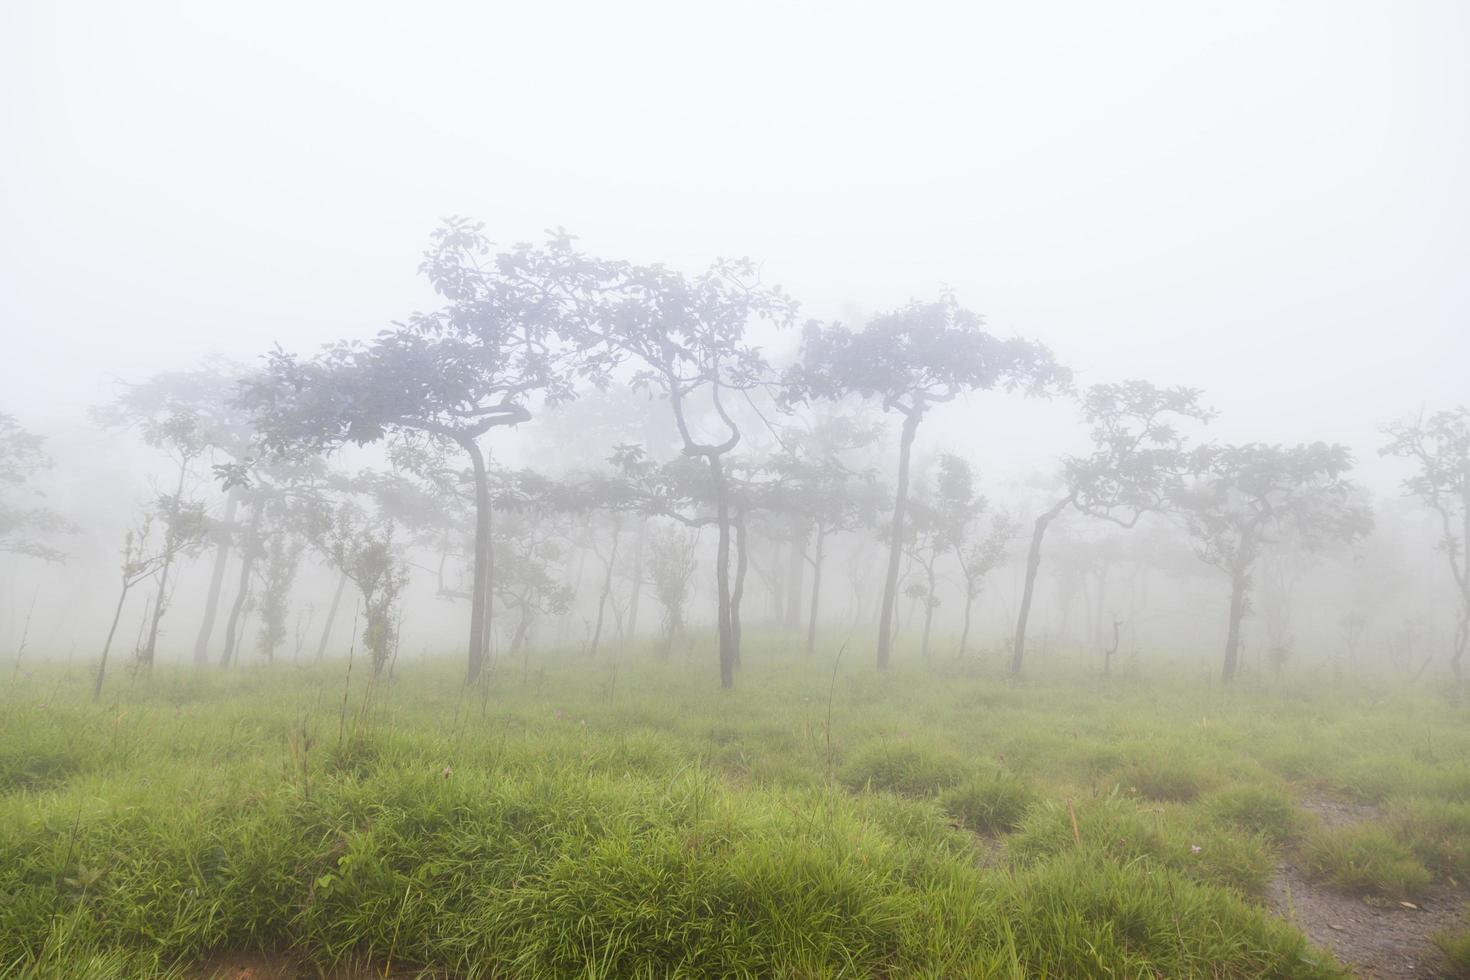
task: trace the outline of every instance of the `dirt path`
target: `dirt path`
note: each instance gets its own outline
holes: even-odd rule
[[[1314,943],[1326,949],[1361,977],[1377,980],[1424,980],[1449,976],[1447,963],[1432,938],[1436,933],[1456,931],[1464,927],[1464,910],[1470,894],[1465,888],[1440,888],[1429,891],[1408,907],[1397,902],[1369,900],[1311,881],[1291,859],[1280,865],[1268,889],[1266,905],[1301,929]],[[1325,800],[1304,801],[1303,808],[1316,815],[1325,827],[1340,827],[1376,818],[1379,814],[1372,808]]]

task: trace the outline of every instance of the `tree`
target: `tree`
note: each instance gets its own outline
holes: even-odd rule
[[[17,499],[0,499],[0,551],[57,562],[64,560],[65,554],[48,543],[46,539],[56,534],[73,533],[76,529],[60,515],[46,508],[24,505]],[[42,448],[44,439],[22,428],[14,417],[0,412],[0,487],[7,495],[38,497],[38,493],[26,485],[35,474],[51,466],[52,462]]]
[[[986,575],[1006,561],[1010,544],[1019,530],[1019,525],[1005,513],[993,516],[988,532],[981,538],[969,540],[970,526],[965,527],[963,537],[955,545],[955,551],[964,581],[964,605],[962,630],[959,645],[959,654],[962,658],[966,652],[971,626],[973,604],[980,595]]]
[[[1089,388],[1082,400],[1083,419],[1090,425],[1093,450],[1088,456],[1064,458],[1061,469],[1062,494],[1035,518],[1029,549],[1009,672],[1018,676],[1024,664],[1027,627],[1042,553],[1042,543],[1049,525],[1068,508],[1130,529],[1146,514],[1161,510],[1176,493],[1188,461],[1184,435],[1175,427],[1180,420],[1207,421],[1213,414],[1199,404],[1199,391],[1180,387],[1164,389],[1145,381],[1134,380],[1116,384],[1100,384]]]
[[[145,433],[167,423],[170,418],[184,416],[194,419],[194,435],[217,464],[238,465],[250,456],[254,435],[249,417],[233,403],[236,389],[247,372],[238,365],[218,357],[210,357],[196,369],[158,373],[143,383],[121,385],[112,403],[94,410],[94,417],[106,427],[141,427]],[[236,513],[242,498],[238,489],[228,489],[221,518],[211,524],[215,553],[204,611],[194,648],[194,663],[206,664],[230,551],[241,529],[236,524]]]
[[[1445,555],[1457,595],[1459,607],[1450,660],[1458,691],[1464,688],[1463,660],[1470,638],[1470,408],[1462,406],[1431,415],[1393,424],[1386,430],[1392,441],[1379,452],[1412,460],[1419,470],[1403,481],[1404,491],[1425,503],[1435,513],[1440,525],[1439,548]]]
[[[696,567],[697,532],[689,528],[676,526],[656,529],[650,535],[648,541],[649,556],[648,565],[655,596],[663,610],[663,638],[662,655],[665,659],[670,655],[674,640],[684,626],[684,609],[687,602],[690,580]]]
[[[568,237],[555,237],[543,250],[523,244],[484,263],[491,250],[478,225],[455,219],[437,231],[419,269],[448,303],[432,313],[415,315],[367,343],[341,342],[308,362],[278,349],[269,356],[266,374],[245,384],[242,398],[267,446],[276,453],[328,453],[348,443],[363,445],[387,438],[426,439],[457,447],[470,459],[476,520],[468,654],[467,683],[479,677],[485,655],[491,592],[491,503],[487,464],[479,440],[494,428],[529,421],[532,396],[552,404],[574,397],[576,373],[605,384],[605,366],[575,323],[569,280],[577,275]]]
[[[156,576],[181,553],[186,553],[203,542],[208,531],[208,521],[201,503],[160,496],[152,508],[146,512],[136,528],[130,528],[125,534],[123,558],[120,568],[120,593],[100,659],[94,683],[94,700],[99,699],[105,679],[109,654],[126,600],[132,589],[147,579]],[[153,532],[156,520],[165,522],[163,541],[154,545]],[[165,605],[166,597],[161,585],[157,605]],[[151,619],[156,629],[157,616]]]
[[[782,450],[766,466],[774,474],[775,484],[767,494],[767,506],[791,518],[790,523],[801,526],[811,542],[810,548],[796,534],[791,535],[791,549],[813,569],[808,610],[806,652],[814,651],[820,606],[823,573],[829,537],[873,523],[876,489],[874,472],[855,473],[844,460],[845,454],[868,447],[878,438],[880,427],[849,415],[828,415],[818,419],[808,430],[796,430],[786,439]],[[791,603],[799,609],[799,600]]]
[[[851,394],[880,399],[885,411],[896,411],[903,417],[889,552],[877,641],[878,668],[888,668],[908,496],[911,449],[919,425],[933,405],[950,401],[963,393],[996,388],[1021,389],[1030,395],[1049,396],[1067,388],[1071,372],[1058,364],[1045,346],[1017,338],[1002,341],[982,329],[981,317],[959,306],[953,296],[947,295],[933,303],[914,302],[894,312],[878,316],[857,333],[839,324],[809,323],[804,332],[801,361],[788,377],[789,399],[802,400],[813,398],[839,399]]]
[[[1239,670],[1240,624],[1248,610],[1254,570],[1263,548],[1289,530],[1303,550],[1317,550],[1335,542],[1354,543],[1372,530],[1372,516],[1347,477],[1354,461],[1345,446],[1320,442],[1289,447],[1259,443],[1201,446],[1190,455],[1190,481],[1175,491],[1176,507],[1183,516],[1198,558],[1228,575],[1230,583],[1229,619],[1222,678],[1227,684],[1235,679]]]
[[[634,266],[621,263],[604,263],[600,290],[585,319],[596,324],[609,359],[630,360],[636,365],[630,380],[635,389],[656,391],[668,401],[686,458],[702,461],[707,469],[718,537],[715,569],[721,686],[732,687],[739,651],[730,563],[735,524],[726,458],[741,442],[741,430],[725,403],[726,394],[751,391],[767,381],[768,367],[758,348],[746,339],[751,321],[765,321],[779,328],[790,324],[796,304],[778,288],[761,286],[753,262],[742,260],[721,260],[693,279],[660,266]],[[706,400],[715,436],[697,432],[694,399]]]
[[[915,498],[911,518],[906,529],[905,551],[924,573],[924,581],[910,586],[909,593],[923,601],[925,610],[921,649],[922,657],[928,659],[933,616],[940,603],[937,587],[937,566],[940,559],[962,546],[967,526],[988,506],[987,501],[975,492],[973,471],[965,459],[949,454],[940,456],[939,473],[932,492],[923,487]]]

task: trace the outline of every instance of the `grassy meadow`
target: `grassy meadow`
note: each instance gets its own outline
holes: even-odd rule
[[[1008,685],[998,659],[906,661],[880,676],[863,650],[802,656],[790,641],[750,636],[736,691],[719,692],[712,652],[662,662],[624,650],[593,662],[555,655],[493,670],[484,688],[463,690],[455,662],[399,663],[395,679],[372,682],[362,663],[202,671],[162,667],[149,676],[117,675],[94,705],[84,666],[23,666],[0,691],[0,976],[38,978],[255,976],[218,971],[232,954],[274,955],[308,976],[585,977],[1344,977],[1347,969],[1264,903],[1276,867],[1288,855],[1326,887],[1390,903],[1470,880],[1470,729],[1465,710],[1430,688],[1386,679],[1335,682],[1308,672],[1221,689],[1203,677],[1135,663],[1110,679],[1058,667]],[[1324,804],[1357,809],[1370,819],[1343,824],[1320,817]],[[1445,952],[1470,962],[1470,941],[1445,935]]]

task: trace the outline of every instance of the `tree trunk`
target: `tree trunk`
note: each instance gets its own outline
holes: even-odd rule
[[[155,603],[147,641],[139,660],[145,668],[151,670],[155,660],[156,644],[161,620],[167,605],[167,585],[176,550],[174,536],[178,530],[174,525],[177,518],[188,467],[188,456],[181,461],[176,490],[171,503],[170,527],[166,528],[164,541],[165,547],[164,559],[159,575],[159,590]]]
[[[487,634],[490,628],[490,609],[489,600],[491,508],[485,459],[476,441],[472,438],[465,438],[459,442],[471,459],[474,483],[476,525],[471,602],[471,614],[466,684],[472,684],[479,678],[484,664]]]
[[[822,572],[824,555],[825,527],[818,523],[813,550],[813,579],[809,605],[806,650],[808,654],[814,653],[816,629],[817,630]]]
[[[726,483],[720,456],[711,454],[709,458],[716,503],[718,532],[716,567],[719,655],[722,688],[733,688],[735,664],[738,656],[733,626],[729,566],[731,544],[731,524]]]
[[[330,635],[349,578],[344,572],[339,574],[339,580],[327,613],[326,620],[316,653],[316,660],[319,662],[324,659]]]
[[[100,694],[103,686],[110,648],[118,626],[130,585],[125,581],[116,607],[114,615],[101,656],[94,687],[94,702],[100,699]]]
[[[1034,587],[1041,560],[1041,547],[1047,527],[1065,508],[1071,501],[1070,497],[1059,502],[1036,519],[1028,553],[1026,570],[1016,630],[1013,640],[1013,653],[1009,671],[1011,676],[1019,676],[1024,662],[1027,624],[1034,595]]]
[[[239,492],[233,489],[228,495],[217,538],[216,549],[204,614],[194,648],[193,657],[195,665],[205,665],[208,661],[208,648],[215,622],[230,550],[230,536],[239,503]]]
[[[737,670],[741,665],[741,606],[748,567],[748,538],[743,512],[734,522],[736,552],[736,571],[731,600],[731,620],[734,643],[734,665]]]
[[[602,587],[599,597],[595,625],[589,648],[589,656],[596,656],[604,623],[605,610],[611,593],[621,528],[621,518],[614,523],[612,542]]]
[[[964,606],[962,631],[959,646],[959,656],[963,657],[967,651],[967,642],[971,627],[971,618],[973,602],[975,597],[975,591],[971,583],[967,579],[966,586],[966,597]]]
[[[917,405],[906,413],[901,434],[899,461],[888,564],[880,610],[876,660],[878,669],[885,670],[889,667],[900,562],[903,549],[904,520],[908,494],[911,448],[924,411]]]
[[[264,507],[259,501],[252,505],[250,522],[247,538],[241,551],[241,568],[236,593],[226,625],[225,645],[221,660],[221,667],[229,667],[235,657],[237,640],[240,633],[240,618],[249,592],[250,578],[254,563],[260,551],[259,532],[263,517]]]
[[[1232,575],[1228,630],[1222,679],[1223,683],[1229,683],[1236,678],[1239,666],[1239,647],[1241,622],[1244,617],[1248,587],[1248,581],[1244,574],[1238,572]]]

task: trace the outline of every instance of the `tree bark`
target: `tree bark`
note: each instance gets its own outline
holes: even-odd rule
[[[241,568],[236,593],[226,625],[225,645],[220,663],[222,667],[229,667],[235,656],[241,616],[249,591],[250,578],[254,563],[261,549],[258,537],[265,507],[259,502],[252,504],[250,524],[245,545],[241,550]]]
[[[1036,519],[1028,553],[1026,570],[1016,630],[1013,640],[1013,652],[1009,672],[1011,676],[1019,676],[1024,662],[1027,624],[1034,595],[1034,587],[1041,560],[1041,549],[1044,536],[1048,526],[1065,508],[1071,501],[1070,496],[1054,505]]]
[[[824,556],[825,527],[818,523],[813,550],[813,579],[808,612],[809,614],[806,647],[806,653],[811,654],[814,650],[818,619],[823,560]]]
[[[964,607],[962,632],[959,645],[959,654],[962,658],[967,650],[967,642],[971,627],[972,608],[975,597],[975,591],[971,582],[967,580],[966,585],[966,598]]]
[[[923,414],[922,406],[917,405],[906,411],[901,434],[899,462],[891,535],[889,557],[880,612],[876,661],[878,669],[885,670],[889,667],[899,571],[903,547],[904,520],[909,486],[909,473],[912,445]]]
[[[215,623],[230,551],[230,536],[239,503],[239,492],[233,489],[227,496],[220,529],[217,535],[217,544],[203,618],[194,648],[193,657],[195,665],[203,665],[208,663],[208,648]]]
[[[323,630],[316,653],[316,660],[319,662],[324,659],[329,639],[348,580],[346,573],[342,571],[339,575],[339,580],[330,604]]]
[[[470,457],[474,481],[476,527],[471,597],[471,616],[467,663],[466,685],[473,684],[479,677],[483,668],[491,610],[489,604],[491,509],[485,458],[474,438],[460,439],[460,445]]]

